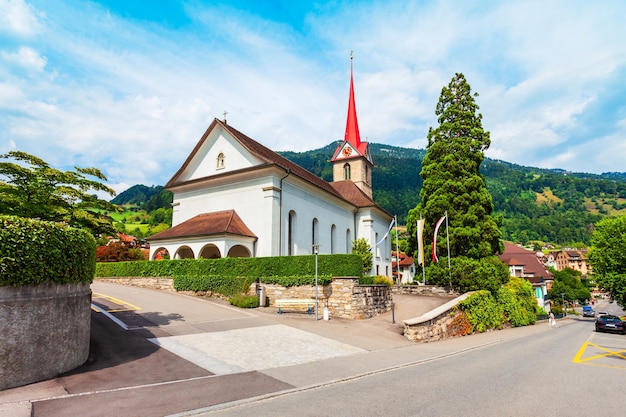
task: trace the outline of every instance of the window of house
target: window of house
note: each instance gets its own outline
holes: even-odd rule
[[[224,169],[225,167],[225,158],[224,153],[220,152],[217,157],[216,165],[216,169]]]

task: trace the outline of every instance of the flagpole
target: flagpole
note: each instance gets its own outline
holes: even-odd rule
[[[400,274],[400,261],[398,239],[398,229],[397,216],[394,216],[395,223],[396,229],[396,253],[397,267],[398,281],[398,285],[402,284],[401,283]]]
[[[448,259],[448,263],[450,282],[450,286],[451,284],[451,258],[450,249],[449,230],[449,223],[447,210],[445,211],[446,223],[447,243]]]
[[[420,251],[422,271],[423,275],[423,283],[421,284],[425,285],[425,257],[423,251],[423,242],[422,242]],[[420,221],[422,221],[422,215],[420,212]],[[420,239],[423,239],[423,236],[420,236]]]

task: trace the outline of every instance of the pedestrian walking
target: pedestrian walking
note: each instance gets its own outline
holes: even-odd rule
[[[549,315],[549,325],[552,327],[557,327],[556,321],[553,312],[550,312]]]

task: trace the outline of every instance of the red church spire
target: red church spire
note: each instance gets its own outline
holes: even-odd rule
[[[355,99],[354,95],[353,76],[352,63],[353,57],[351,52],[350,59],[350,67],[351,71],[350,76],[350,87],[347,120],[345,134],[345,141],[349,143],[356,149],[360,149],[361,143],[357,117]]]

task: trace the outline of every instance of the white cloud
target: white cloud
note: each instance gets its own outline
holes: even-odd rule
[[[30,36],[36,33],[39,28],[39,23],[38,18],[43,16],[31,6],[27,4],[22,0],[0,0],[0,32],[4,32],[20,36]]]
[[[33,153],[53,164],[101,167],[113,184],[163,184],[174,173],[213,119],[227,110],[229,123],[272,149],[302,151],[320,147],[343,136],[347,108],[350,50],[354,50],[354,76],[361,135],[371,141],[402,146],[425,147],[428,127],[436,125],[435,107],[441,90],[456,72],[463,72],[476,92],[485,129],[491,131],[492,145],[486,155],[526,165],[559,166],[566,169],[600,172],[609,164],[617,170],[626,153],[617,138],[625,131],[601,111],[596,121],[591,110],[606,107],[606,91],[625,91],[620,74],[626,73],[626,27],[619,18],[626,9],[619,1],[600,7],[585,1],[444,2],[320,3],[302,18],[303,26],[295,27],[227,7],[194,2],[185,6],[191,22],[177,29],[125,19],[92,2],[36,0],[38,10],[22,1],[0,1],[0,30],[9,33],[10,42],[2,47],[1,58],[13,64],[0,69],[0,124],[7,128],[0,134],[0,143],[13,143],[18,149]],[[582,127],[595,131],[591,123],[602,124],[606,129],[588,138],[581,137]]]
[[[32,69],[36,71],[43,71],[45,67],[47,62],[47,58],[41,56],[38,52],[33,49],[29,47],[21,47],[17,52],[13,53],[2,52],[2,57],[7,61],[12,62],[24,68],[28,69]]]

